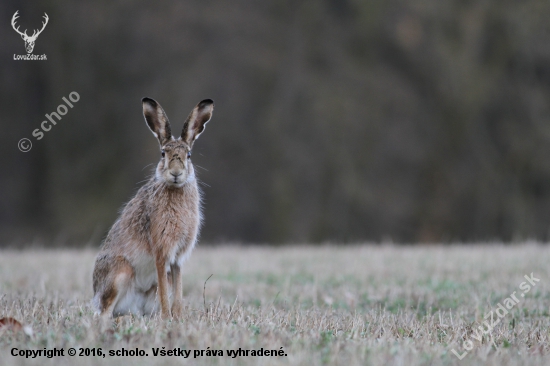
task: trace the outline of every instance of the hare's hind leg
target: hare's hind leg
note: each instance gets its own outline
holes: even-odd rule
[[[121,257],[117,257],[110,263],[109,268],[105,277],[103,277],[104,283],[102,283],[101,290],[96,293],[99,311],[102,317],[108,317],[113,316],[113,312],[118,302],[126,293],[131,286],[134,275],[134,270],[127,260]],[[95,273],[98,268],[96,263],[96,268]]]

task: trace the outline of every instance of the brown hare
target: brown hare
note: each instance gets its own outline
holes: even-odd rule
[[[159,141],[162,155],[154,174],[126,205],[110,230],[97,257],[93,273],[93,284],[94,296],[92,304],[98,314],[107,317],[129,314],[150,315],[158,311],[159,301],[162,318],[181,317],[183,308],[181,266],[195,246],[201,223],[201,198],[191,159],[191,151],[194,142],[203,131],[213,112],[214,102],[209,99],[201,101],[192,111],[185,122],[181,136],[177,139],[172,137],[170,123],[161,105],[151,98],[142,98],[143,112],[147,124]],[[170,308],[170,296],[173,302]]]

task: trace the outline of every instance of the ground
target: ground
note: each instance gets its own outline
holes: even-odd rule
[[[0,318],[11,316],[27,326],[24,331],[13,331],[6,327],[0,328],[0,358],[2,365],[123,365],[177,364],[196,365],[467,365],[550,365],[550,313],[550,247],[541,245],[527,244],[508,246],[493,244],[481,246],[468,245],[442,246],[401,246],[387,245],[264,247],[218,246],[197,248],[187,262],[184,271],[185,318],[180,321],[163,321],[157,318],[125,316],[116,320],[103,332],[89,305],[92,294],[92,272],[96,249],[78,250],[33,250],[0,252]],[[64,348],[65,357],[28,359],[11,355],[12,350],[42,349]],[[153,349],[168,350],[176,348],[192,352],[189,357],[153,356]],[[148,357],[110,356],[108,351],[142,349]],[[285,352],[283,356],[251,356],[251,352],[263,349]],[[240,349],[249,351],[249,355],[232,358],[227,352]],[[96,352],[99,347],[106,356],[78,356],[79,352]],[[492,312],[494,326],[483,324],[484,316]],[[223,356],[205,356],[211,350],[223,351]],[[461,360],[453,353],[464,355],[464,346],[471,349]],[[77,349],[77,356],[67,356],[70,347]]]

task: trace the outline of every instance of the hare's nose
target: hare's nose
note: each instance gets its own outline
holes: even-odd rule
[[[184,173],[180,172],[177,172],[173,173],[175,172],[170,172],[171,175],[175,178],[176,178],[182,175]]]

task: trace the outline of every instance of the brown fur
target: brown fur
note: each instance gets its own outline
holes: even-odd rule
[[[211,117],[214,103],[209,99],[198,104],[187,119],[182,137],[176,140],[169,133],[170,125],[162,107],[152,99],[144,98],[143,103],[144,116],[148,125],[158,138],[164,156],[157,165],[156,172],[127,204],[109,232],[97,257],[93,274],[94,304],[96,311],[104,315],[120,315],[132,312],[147,314],[156,311],[155,305],[159,302],[162,317],[174,316],[179,317],[183,308],[182,295],[181,264],[196,244],[201,222],[200,195],[192,164],[187,154],[191,149],[195,140]],[[169,300],[170,292],[173,298],[172,307]],[[159,301],[153,297],[156,293]]]

